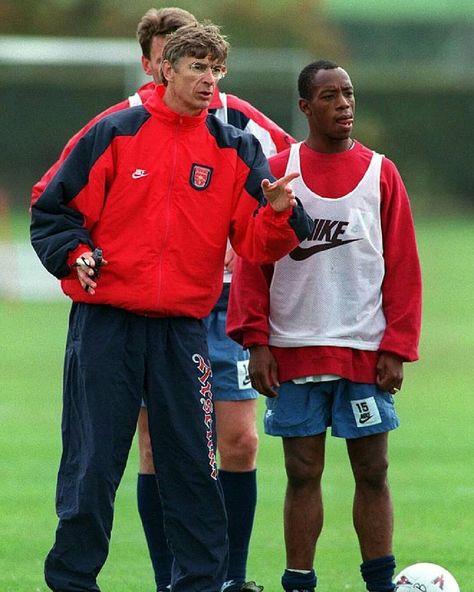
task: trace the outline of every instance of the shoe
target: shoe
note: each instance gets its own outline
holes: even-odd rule
[[[245,583],[244,583],[242,587],[240,589],[241,592],[262,592],[264,589],[264,587],[260,585],[257,585],[255,581],[250,581]]]

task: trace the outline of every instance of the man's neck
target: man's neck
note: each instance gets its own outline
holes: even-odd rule
[[[355,144],[354,140],[351,138],[347,138],[339,140],[331,140],[327,141],[319,138],[315,138],[311,135],[305,140],[305,144],[312,150],[322,153],[333,154],[340,153],[344,152],[353,148]]]
[[[193,109],[186,105],[180,98],[176,96],[172,89],[167,85],[163,97],[163,101],[167,106],[171,110],[182,116],[198,116],[202,113],[202,109]]]

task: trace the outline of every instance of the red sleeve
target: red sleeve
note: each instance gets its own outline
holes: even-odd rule
[[[268,345],[269,333],[269,289],[273,271],[273,264],[258,266],[238,257],[233,272],[227,314],[227,332],[230,337],[246,348],[255,345]],[[272,157],[269,161],[272,172],[276,177],[281,177],[285,173],[289,150]]]
[[[255,345],[268,345],[269,329],[268,325],[269,313],[269,287],[273,271],[273,264],[261,266],[254,265],[241,258],[237,258],[232,277],[227,314],[227,333],[233,340],[238,342],[245,348]]]
[[[385,275],[382,287],[383,307],[387,325],[379,350],[397,354],[406,361],[415,361],[418,357],[418,347],[420,335],[422,290],[421,273],[412,215],[408,197],[402,180],[394,164],[384,157],[381,178],[381,220],[384,245]]]
[[[243,134],[240,138],[241,142],[236,172],[236,181],[234,185],[234,205],[229,227],[229,239],[232,247],[238,256],[243,257],[255,264],[264,264],[276,261],[286,255],[308,236],[314,223],[300,203],[281,212],[276,211],[266,201],[260,185],[264,179],[274,180],[258,139],[250,134]]]
[[[65,146],[58,159],[47,171],[33,187],[30,205],[30,209],[39,198],[48,184],[57,172],[64,161],[70,153],[82,136],[84,136],[91,127],[105,116],[129,107],[129,101],[127,99],[110,107],[96,116],[91,120],[73,136],[69,140]]]
[[[232,247],[237,255],[255,264],[264,264],[273,262],[288,254],[308,235],[311,229],[311,222],[302,205],[298,205],[281,212],[276,212],[269,204],[259,205],[251,195],[244,189],[233,213],[229,230],[229,239]]]

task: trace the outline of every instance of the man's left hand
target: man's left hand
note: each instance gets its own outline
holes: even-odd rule
[[[403,380],[403,360],[395,354],[388,352],[382,352],[379,357],[376,368],[377,375],[376,378],[376,383],[379,388],[384,391],[395,395],[401,388]]]

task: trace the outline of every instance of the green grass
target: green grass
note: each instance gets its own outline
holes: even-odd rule
[[[402,427],[391,435],[391,482],[396,514],[395,547],[399,568],[421,560],[444,564],[454,574],[464,592],[469,592],[474,563],[472,542],[474,538],[474,472],[471,467],[474,450],[474,398],[472,394],[474,337],[473,309],[474,223],[465,218],[444,222],[433,221],[417,224],[425,287],[424,323],[420,362],[407,366],[404,388],[397,398]],[[54,510],[54,491],[60,448],[61,372],[69,305],[0,302],[0,592],[47,592],[42,575],[42,562],[52,542],[56,521]],[[325,525],[316,553],[320,592],[359,591],[364,589],[358,573],[359,553],[351,522],[352,479],[346,457],[344,442],[329,438],[327,465],[324,481]],[[262,435],[259,458],[259,501],[247,575],[265,584],[265,592],[277,592],[284,559],[281,515],[285,484],[280,441]],[[135,503],[137,452],[135,443],[118,496],[110,555],[99,579],[104,592],[153,592],[153,579]],[[260,417],[264,404],[260,399]]]

